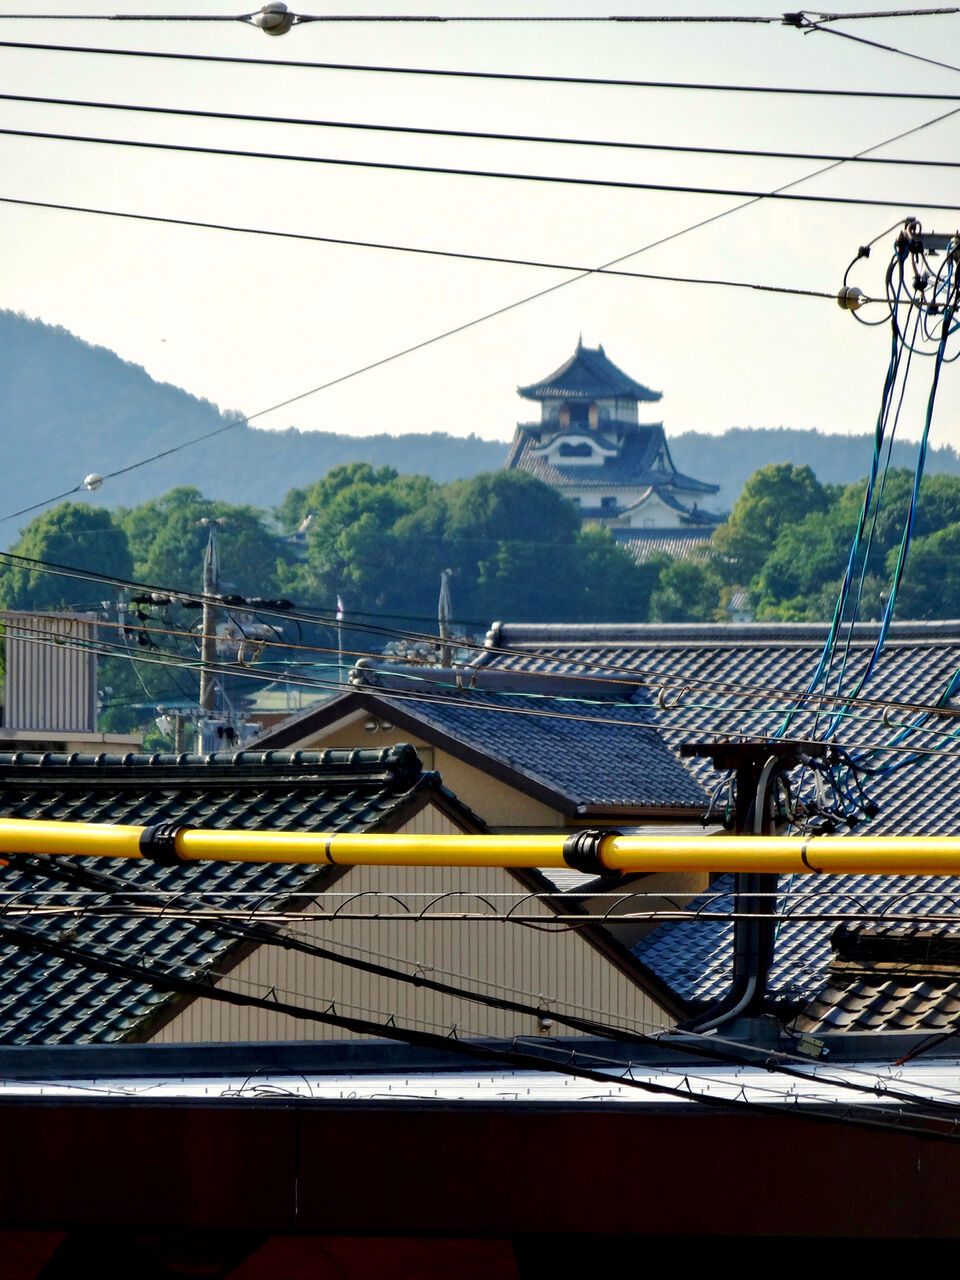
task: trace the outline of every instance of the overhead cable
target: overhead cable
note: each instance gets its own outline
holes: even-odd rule
[[[955,71],[960,71],[960,65],[947,63],[943,61],[925,56],[839,30],[834,27],[826,25],[819,21],[811,21],[805,24],[805,31],[810,32],[816,31],[841,37],[869,47],[894,54],[940,68]]]
[[[257,124],[272,124],[301,127],[457,139],[673,153],[753,159],[794,160],[858,164],[911,166],[943,169],[960,168],[960,161],[899,157],[870,157],[863,155],[699,146],[615,139],[584,138],[552,135],[507,133],[475,130],[363,122],[351,120],[272,115],[42,96],[0,92],[0,100],[35,105],[54,106]]]
[[[748,281],[736,281],[710,277],[693,277],[659,273],[645,273],[607,267],[597,267],[543,260],[398,244],[390,242],[359,240],[187,219],[49,202],[24,200],[0,195],[0,203],[59,211],[74,212],[146,222],[269,237],[346,247],[371,249],[464,261],[535,268],[658,282],[727,287],[769,293],[836,301],[836,291],[813,290]],[[230,427],[238,426],[274,409],[270,408],[231,423]],[[81,483],[67,493],[77,492],[86,486]],[[111,478],[120,472],[107,472],[102,479]],[[26,511],[20,511],[0,519],[9,519]]]
[[[382,694],[400,711],[403,704],[454,706],[461,712],[491,712],[503,716],[524,716],[586,724],[597,724],[607,728],[625,728],[657,735],[716,734],[719,716],[725,732],[729,732],[729,715],[739,709],[735,706],[714,707],[690,703],[690,712],[699,712],[699,718],[665,721],[655,719],[625,718],[614,715],[589,715],[585,712],[523,707],[463,698],[451,688],[449,692],[389,690]],[[125,646],[53,638],[48,635],[30,641],[41,646],[95,653],[100,656],[193,672],[203,665],[220,676],[336,692],[360,692],[355,685],[340,679],[288,674],[271,669],[259,670],[246,664],[223,662],[202,664],[168,652],[164,658],[137,653]],[[906,733],[922,731],[910,725],[888,726],[895,728],[900,731],[892,742],[849,740],[844,743],[848,752],[859,751],[872,755],[899,755],[907,759],[923,756],[954,758],[960,756],[960,749],[954,749],[958,733],[924,729],[931,737],[940,739],[940,745],[924,746],[904,743]],[[751,732],[751,741],[777,743],[778,734],[770,729]],[[747,715],[756,715],[776,709],[754,708]],[[850,719],[877,723],[868,717],[851,716]],[[581,701],[557,696],[554,701]],[[594,705],[601,707],[612,705],[594,700]],[[745,732],[746,723],[741,717],[740,732]],[[882,771],[862,769],[866,774]],[[367,687],[366,692],[376,692],[375,688]],[[153,654],[163,652],[153,647]],[[646,704],[636,704],[641,711]]]
[[[748,1100],[743,1082],[733,1097],[692,1088],[697,1076],[685,1068],[675,1069],[683,1083],[668,1084],[665,1079],[641,1079],[632,1074],[636,1064],[608,1057],[586,1047],[527,1045],[521,1037],[514,1037],[510,1047],[497,1048],[471,1039],[460,1039],[456,1027],[443,1034],[399,1026],[392,1014],[381,1022],[338,1014],[333,1000],[324,1011],[279,999],[274,988],[269,995],[255,996],[196,978],[193,971],[184,977],[143,960],[137,964],[14,926],[0,924],[0,939],[15,949],[52,956],[117,979],[133,981],[163,992],[198,997],[248,1008],[256,1008],[339,1028],[361,1036],[372,1036],[530,1070],[554,1072],[566,1076],[589,1079],[610,1086],[620,1086],[726,1110],[742,1110],[874,1128],[950,1140],[959,1136],[952,1114],[923,1115],[923,1098],[913,1108],[886,1108],[880,1103],[859,1107],[848,1105],[839,1112],[812,1104],[798,1105],[796,1097],[768,1085],[754,1084],[750,1088],[768,1101]]]
[[[478,169],[337,157],[329,157],[195,145],[1,127],[0,134],[4,136],[208,156],[313,164],[367,170],[567,185],[591,188],[655,192],[660,193],[744,198],[754,200],[779,200],[812,204],[954,211],[957,203],[941,203],[906,197],[895,200],[853,196],[799,194],[780,188],[770,191],[741,188],[696,186],[574,176]],[[850,162],[855,157],[844,157],[838,164]]]
[[[724,83],[620,79],[532,73],[494,72],[461,69],[308,61],[115,48],[0,40],[0,48],[21,49],[35,51],[186,61],[215,64],[263,66],[278,68],[487,80],[526,83],[545,83],[679,91],[782,95],[924,101],[960,101],[960,94],[903,91],[797,87]]]
[[[810,22],[805,11],[772,15],[626,14],[493,14],[363,13],[289,14],[294,24],[496,24],[606,24],[763,25],[807,26]],[[0,13],[0,20],[138,22],[230,22],[255,23],[259,15],[256,11],[250,13],[213,15],[177,14],[31,13]],[[816,13],[817,23],[852,20],[951,15],[960,12],[955,6],[904,10],[882,10],[848,13]],[[286,12],[287,6],[282,4],[279,11]]]
[[[253,919],[248,909],[240,928],[218,929],[222,936],[236,936],[266,945],[274,945],[329,962],[492,1008],[535,1018],[547,1016],[584,1034],[671,1051],[678,1042],[671,1033],[652,1035],[623,1026],[562,1012],[569,1004],[556,998],[533,1004],[473,990],[428,976],[419,965],[411,972],[397,968],[397,963],[411,964],[410,959],[365,952],[375,959],[349,955],[295,934],[262,927],[260,910]],[[765,1068],[806,1080],[814,1078],[843,1088],[912,1103],[921,1099],[897,1086],[911,1082],[898,1079],[896,1086],[872,1073],[854,1071],[854,1078],[835,1075],[791,1052],[762,1050]],[[99,886],[96,898],[109,897],[111,904],[143,899],[159,901],[163,919],[180,918],[181,913],[169,911],[168,895],[131,888],[127,882],[85,867],[61,865],[51,872],[50,865],[18,861],[16,869],[40,876],[64,876],[68,881]],[[678,1039],[684,1048],[695,1054],[728,1064],[757,1065],[746,1046],[733,1041],[708,1038],[687,1032]],[[496,985],[460,972],[451,973],[431,967],[432,972],[501,989]],[[957,1091],[946,1089],[949,1099],[922,1098],[926,1105],[953,1107]],[[606,1010],[589,1010],[607,1019],[617,1016]],[[545,898],[556,904],[556,895],[532,894],[527,897]],[[15,907],[4,912],[5,917],[12,916]],[[526,994],[507,987],[513,995]]]
[[[558,656],[549,650],[517,649],[460,639],[457,646],[482,656],[498,656],[563,663],[610,675],[610,683],[659,685],[690,690],[699,689],[753,700],[774,697],[810,700],[813,704],[847,701],[833,695],[803,692],[783,687],[699,679],[660,668],[644,666],[632,667],[622,663],[598,661],[576,653]],[[337,623],[332,610],[327,614],[301,609],[274,609],[269,602],[239,597],[235,599],[163,587],[41,560],[14,552],[0,552],[0,559],[28,567],[33,571],[92,582],[124,590],[151,593],[167,604],[190,602],[198,605],[207,602],[223,607],[248,609],[259,615],[336,627]],[[950,718],[960,717],[960,708],[899,699],[858,697],[855,704],[889,713],[927,712]],[[389,638],[414,639],[437,645],[442,641],[438,634],[387,627],[381,624],[356,622],[351,619],[346,625],[349,630]],[[582,674],[558,671],[535,671],[525,671],[528,678],[558,681],[582,679]],[[344,654],[350,657],[369,656],[366,651],[347,649]],[[308,651],[341,652],[330,647],[307,646]],[[140,630],[140,625],[129,623],[128,630]]]
[[[106,474],[103,479],[114,478],[202,441],[216,436],[393,362],[549,295],[602,271],[608,271],[631,259],[750,207],[766,197],[754,196],[730,208],[708,216],[590,269],[585,269],[564,280],[475,317],[470,320],[361,366],[259,411],[239,418],[225,425],[182,442]],[[863,157],[892,143],[916,134],[960,113],[960,106],[950,110],[861,150],[855,158]],[[776,196],[838,167],[847,161],[837,161],[793,180],[769,193]],[[84,487],[82,483],[56,497],[36,503],[0,518],[0,523],[43,507]],[[5,202],[44,207],[61,207],[21,200]],[[154,221],[146,215],[116,214],[121,216]],[[0,204],[7,199],[0,195]]]

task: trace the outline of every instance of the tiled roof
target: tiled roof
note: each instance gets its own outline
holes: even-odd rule
[[[702,528],[669,530],[657,529],[625,529],[610,528],[609,532],[617,543],[630,553],[637,563],[643,563],[657,554],[667,555],[675,559],[702,560],[709,558],[712,528]]]
[[[584,400],[595,401],[601,399],[622,398],[648,402],[660,400],[662,393],[653,391],[632,379],[609,360],[601,346],[596,349],[585,348],[579,342],[575,353],[562,365],[546,378],[539,382],[518,388],[518,394],[527,399],[538,400],[560,398],[570,400]]]
[[[954,877],[841,876],[780,877],[778,909],[789,916],[780,926],[776,939],[775,958],[767,983],[768,1009],[790,1019],[822,992],[834,954],[832,939],[837,921],[811,919],[812,914],[825,912],[900,913],[921,916],[947,912],[960,915],[960,887]],[[731,986],[733,924],[702,918],[705,913],[732,911],[734,876],[724,875],[688,905],[690,919],[661,925],[633,947],[633,954],[695,1009],[705,1008],[721,997]],[[796,1028],[810,1031],[827,1016],[825,1010],[808,1015]],[[848,1016],[846,1029],[852,1029]]]
[[[637,704],[633,686],[594,679],[584,688],[565,682],[513,680],[510,688],[483,674],[474,688],[459,685],[455,671],[369,662],[351,674],[351,691],[316,711],[308,711],[261,736],[257,745],[291,745],[341,718],[355,703],[375,713],[384,713],[404,731],[441,744],[453,754],[468,752],[479,768],[500,766],[501,776],[511,775],[515,785],[540,787],[572,812],[581,806],[619,806],[701,810],[707,800],[701,786],[653,728],[650,707]]]
[[[673,469],[671,461],[667,470],[657,461],[662,450],[670,459],[662,424],[628,424],[619,424],[623,434],[617,456],[605,458],[601,465],[552,465],[538,450],[542,448],[544,429],[541,425],[519,424],[505,467],[523,469],[545,483],[560,488],[575,486],[582,488],[636,487],[649,486],[672,489],[692,495],[717,492],[719,486],[691,478]]]
[[[487,662],[496,669],[576,673],[613,670],[646,683],[651,703],[662,689],[664,707],[656,705],[655,720],[668,743],[760,736],[776,731],[795,695],[806,687],[816,667],[826,634],[826,624],[746,624],[495,626],[487,643],[508,652],[490,652]],[[857,710],[872,720],[851,719],[840,726],[836,740],[848,746],[892,744],[904,715],[896,712],[889,727],[881,721],[885,699],[933,704],[960,665],[960,622],[894,623],[866,693],[880,705]],[[879,758],[903,761],[901,769],[868,780],[867,789],[881,811],[850,834],[960,834],[960,773],[956,750],[937,753],[938,735],[918,734],[916,745],[932,749],[912,759],[895,753]],[[692,1005],[704,1007],[730,988],[732,925],[692,918],[713,900],[705,895],[690,906],[691,919],[662,924],[635,947],[635,956]],[[819,894],[822,907],[854,902],[871,911],[891,904],[891,894],[900,894],[899,909],[922,916],[947,909],[960,914],[960,884],[947,876],[902,878],[832,876],[780,879],[780,890],[809,914]],[[769,989],[773,1006],[795,1013],[822,989],[833,953],[830,940],[835,923],[793,918],[780,925]],[[933,994],[895,996],[887,989],[889,1025],[925,1019],[935,1026],[942,1007]],[[864,625],[848,658],[851,671],[859,671],[877,636],[876,625]],[[804,711],[791,726],[793,737],[815,736],[816,715]],[[849,997],[827,994],[851,1025],[854,1002],[866,996],[861,989]],[[691,763],[706,790],[717,782],[709,759]],[[733,879],[721,876],[710,893],[729,893]],[[811,1027],[830,1016],[824,1009],[810,1016]],[[730,909],[730,897],[720,897],[716,910]]]
[[[820,623],[707,623],[701,624],[499,625],[490,634],[490,644],[510,653],[491,653],[486,662],[499,669],[583,673],[598,669],[632,675],[647,686],[649,702],[664,688],[667,709],[656,707],[656,722],[666,741],[676,748],[683,742],[734,736],[758,737],[776,731],[795,696],[805,689],[815,670],[828,628]],[[882,723],[884,700],[934,703],[960,664],[960,622],[894,623],[866,693],[882,705],[863,709],[840,726],[834,739],[845,747],[889,745],[896,738],[902,718],[894,713],[891,727]],[[955,754],[926,754],[908,762],[901,752],[885,758],[904,762],[902,767],[868,783],[869,794],[882,808],[870,827],[871,834],[944,834],[960,832],[960,775]],[[877,635],[877,624],[863,624],[851,649],[847,668],[854,673],[863,665]],[[789,730],[794,737],[814,737],[824,718],[806,710],[795,717]],[[706,788],[714,786],[712,764],[707,759],[690,765]],[[940,739],[932,733],[912,735],[911,745],[934,748]]]
[[[923,920],[914,923],[841,925],[833,932],[833,954],[825,982],[792,1024],[797,1031],[819,1035],[829,1031],[862,1031],[937,1032],[953,1027],[960,1016],[960,932],[943,932],[959,926]]]
[[[432,774],[423,774],[412,746],[376,751],[278,752],[229,756],[126,756],[0,755],[0,816],[150,825],[165,821],[213,827],[356,831],[392,827],[429,795],[442,795],[444,804],[464,814],[467,826],[479,826]],[[172,999],[144,982],[106,976],[72,960],[34,953],[0,942],[0,1044],[106,1042],[131,1038]],[[132,891],[237,891],[297,893],[328,874],[314,867],[204,863],[167,868],[148,861],[107,862],[92,858],[14,859],[0,874],[0,890],[23,904],[39,893],[72,888],[71,873],[103,875]],[[75,945],[129,964],[143,961],[192,977],[221,962],[238,944],[237,937],[183,920],[79,915],[72,919],[28,917],[17,926],[60,939],[66,926]]]

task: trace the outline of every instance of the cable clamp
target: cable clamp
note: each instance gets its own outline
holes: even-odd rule
[[[141,857],[167,867],[178,865],[181,861],[176,849],[176,837],[180,832],[195,829],[189,826],[172,823],[161,823],[143,828],[139,840],[139,849]]]
[[[606,867],[600,856],[600,851],[603,840],[609,836],[621,836],[623,832],[608,829],[582,830],[565,839],[562,852],[564,860],[568,866],[583,873],[608,878],[619,878],[619,873]]]

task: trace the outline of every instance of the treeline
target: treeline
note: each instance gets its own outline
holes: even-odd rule
[[[710,508],[721,513],[729,512],[753,471],[772,464],[785,463],[808,466],[822,482],[843,485],[859,483],[864,474],[865,461],[870,458],[873,446],[873,435],[825,433],[814,429],[736,427],[718,434],[690,431],[669,437],[671,453],[679,469],[687,474],[708,479],[720,486],[720,492],[709,501]],[[929,447],[926,462],[926,474],[960,473],[960,456],[952,446]],[[915,442],[896,440],[892,443],[891,464],[894,468],[913,466],[916,450]]]
[[[103,618],[102,647],[119,655],[102,666],[102,683],[109,690],[103,728],[122,730],[143,722],[158,702],[196,703],[199,611],[164,599],[166,592],[198,592],[210,528],[217,529],[223,594],[290,601],[318,619],[284,624],[257,654],[267,672],[285,676],[309,671],[318,690],[340,680],[338,647],[343,643],[348,658],[435,633],[441,577],[447,569],[455,634],[479,640],[495,618],[548,622],[729,620],[735,599],[759,620],[827,620],[832,614],[863,503],[864,484],[823,485],[809,467],[778,463],[756,471],[699,559],[672,560],[661,555],[640,566],[604,531],[580,528],[577,512],[559,493],[523,472],[502,470],[444,484],[424,476],[356,463],[334,468],[309,486],[293,489],[273,512],[208,499],[195,487],[180,487],[137,506],[113,511],[69,501],[34,518],[0,566],[0,608],[91,610]],[[960,617],[960,476],[925,477],[898,601],[897,617]],[[913,484],[911,471],[889,470],[864,528],[871,555],[853,565],[862,618],[878,617],[888,597]],[[240,703],[257,685],[237,676],[230,695]],[[253,618],[237,606],[230,611],[240,635]],[[346,614],[341,629],[333,621],[340,601]],[[102,574],[106,582],[88,580],[83,573]]]
[[[219,434],[111,479],[99,495],[105,504],[133,506],[202,476],[204,491],[221,500],[270,508],[280,503],[294,478],[319,476],[336,466],[358,461],[429,476],[441,483],[497,469],[506,460],[511,421],[491,425],[504,440],[459,437],[428,428],[447,425],[446,408],[438,406],[433,419],[425,401],[423,433],[389,434],[394,423],[384,420],[381,432],[358,438],[334,431],[268,430],[242,424],[239,412],[227,412],[172,385],[156,382],[145,370],[60,328],[0,309],[0,424],[4,429],[4,466],[0,476],[0,515],[69,488],[92,470],[107,473],[211,432]],[[753,469],[772,463],[808,464],[823,483],[848,484],[857,481],[873,446],[870,437],[785,428],[743,427],[716,434],[698,431],[670,435],[671,452],[681,471],[719,483],[720,491],[709,505],[717,512],[729,511]],[[947,446],[928,450],[927,473],[960,473],[960,456]],[[909,465],[912,445],[897,441],[893,445],[892,465]]]
[[[849,563],[853,587],[851,599],[858,600],[861,619],[879,619],[889,600],[898,561],[904,556],[904,571],[895,604],[895,615],[902,620],[960,617],[960,477],[945,474],[924,476],[909,536],[904,536],[914,485],[914,472],[905,468],[891,469],[876,487],[868,510],[863,513],[866,480],[846,485],[822,484],[808,465],[775,464],[761,468],[752,474],[726,521],[715,531],[709,556],[703,561],[661,570],[661,578],[676,578],[674,613],[679,620],[722,618],[738,590],[746,593],[745,607],[759,620],[829,620],[833,615],[840,587]],[[863,520],[861,550],[850,560],[854,534]]]
[[[24,530],[0,569],[0,607],[18,609],[75,609],[103,599],[106,588],[49,571],[49,565],[65,565],[170,591],[199,591],[204,550],[211,525],[218,527],[223,590],[239,596],[285,596],[303,607],[331,614],[339,597],[351,616],[409,618],[425,624],[435,619],[442,570],[449,569],[456,622],[484,629],[495,616],[524,617],[533,621],[610,619],[623,620],[645,616],[658,574],[635,563],[605,532],[581,530],[576,510],[550,487],[520,471],[498,471],[444,484],[422,475],[403,475],[391,468],[355,463],[334,468],[305,489],[293,489],[274,512],[207,499],[195,487],[180,487],[135,507],[110,510],[70,501],[37,516]]]
[[[522,471],[499,471],[441,485],[428,477],[357,463],[334,468],[308,487],[292,490],[273,513],[207,499],[194,487],[182,487],[137,506],[114,511],[69,501],[33,519],[0,567],[0,608],[106,611],[104,646],[148,661],[107,660],[100,670],[109,703],[102,721],[104,729],[124,730],[144,721],[156,703],[196,702],[198,611],[162,599],[166,592],[199,592],[204,552],[211,528],[217,529],[222,592],[246,598],[286,599],[328,621],[284,624],[281,637],[286,648],[268,643],[265,655],[282,675],[312,667],[312,678],[336,682],[340,640],[351,657],[418,633],[436,634],[441,573],[447,569],[456,632],[480,638],[492,620],[503,617],[542,621],[634,620],[647,617],[656,596],[659,566],[639,566],[604,532],[580,529],[576,510],[552,489]],[[125,590],[55,571],[64,566],[157,590],[159,603],[144,589]],[[254,685],[237,678],[230,695],[240,701]],[[339,598],[347,615],[339,634],[332,622]],[[123,614],[118,602],[133,599]]]

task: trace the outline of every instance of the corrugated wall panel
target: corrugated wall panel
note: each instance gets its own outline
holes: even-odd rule
[[[408,972],[415,968],[444,982],[545,1007],[580,1014],[640,1030],[658,1029],[668,1024],[668,1016],[574,930],[543,930],[494,922],[402,922],[397,920],[347,921],[289,926],[299,937]],[[262,946],[225,976],[222,987],[310,1006],[385,1023],[392,1015],[401,1025],[448,1033],[454,1024],[462,1036],[541,1035],[538,1017],[503,1012],[275,947]],[[157,1033],[155,1040],[170,1043],[248,1040],[350,1039],[342,1030],[264,1010],[232,1008],[200,999]],[[501,869],[356,868],[338,882],[337,891],[454,894],[443,905],[449,911],[457,901],[473,912],[483,905],[478,895],[518,894],[518,883]],[[447,834],[458,830],[431,805],[403,830],[421,834]],[[570,1034],[555,1023],[552,1034]],[[546,922],[553,918],[548,910],[540,906]]]
[[[4,691],[3,726],[8,729],[65,732],[94,732],[96,728],[97,655],[88,648],[96,639],[96,625],[87,619],[66,616],[4,612],[0,616],[4,631]]]

